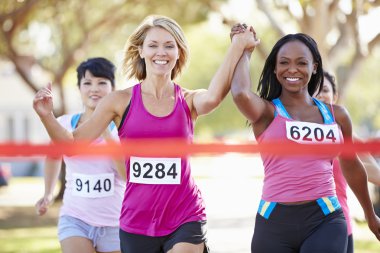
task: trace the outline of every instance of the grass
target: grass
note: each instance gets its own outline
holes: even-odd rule
[[[357,253],[376,253],[380,252],[380,242],[364,240],[355,240],[354,244],[355,250],[354,252]]]
[[[56,228],[54,225],[53,227],[31,228],[5,229],[0,229],[0,243],[1,247],[0,252],[3,253],[57,253],[61,252],[59,244],[56,233]],[[355,253],[376,253],[380,252],[380,243],[373,240],[355,240]]]
[[[355,226],[357,230],[357,232],[368,232],[368,236],[367,234],[363,235],[357,235],[355,238],[355,231],[353,235],[354,237],[354,252],[357,253],[379,253],[380,251],[380,242],[376,240],[375,236],[371,233],[368,227],[366,222],[360,221],[355,221]],[[367,240],[367,236],[369,237]]]
[[[3,253],[57,253],[61,252],[59,243],[57,237],[56,227],[45,227],[41,228],[24,228],[0,230],[0,243],[1,247],[0,252]]]

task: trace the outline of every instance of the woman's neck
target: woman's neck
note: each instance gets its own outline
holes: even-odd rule
[[[141,82],[142,86],[142,89],[141,87],[143,93],[151,95],[158,99],[172,94],[174,90],[173,88],[174,84],[170,78],[166,77],[161,78],[157,77],[149,77],[151,78],[147,78]]]
[[[314,104],[312,97],[307,93],[308,94],[299,94],[301,93],[293,94],[286,94],[282,93],[279,98],[284,105],[290,105],[288,106],[297,105],[310,105]]]
[[[91,117],[91,116],[94,111],[94,109],[89,108],[85,108],[83,113],[82,113],[80,118],[80,122],[86,121],[87,119]]]

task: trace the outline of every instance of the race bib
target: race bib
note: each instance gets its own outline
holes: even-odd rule
[[[295,142],[304,144],[319,143],[336,143],[336,144],[340,143],[340,136],[338,126],[337,124],[327,125],[320,124],[307,122],[293,121],[286,121],[286,134],[288,139]]]
[[[73,177],[72,194],[76,196],[84,197],[89,198],[96,198],[112,196],[114,192],[114,174],[110,173],[102,174],[90,174],[92,175],[85,174],[73,173],[72,175]]]
[[[153,158],[131,157],[130,160],[129,176],[130,182],[134,183],[147,184],[181,184],[181,158]]]

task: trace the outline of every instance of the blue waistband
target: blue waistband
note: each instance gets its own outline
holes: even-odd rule
[[[316,200],[318,204],[321,208],[324,214],[327,215],[341,208],[341,206],[336,196],[331,196],[327,197],[323,197]]]
[[[263,200],[261,200],[259,205],[258,212],[260,215],[267,219],[268,219],[273,210],[277,203],[278,202],[270,202]]]
[[[327,197],[323,197],[316,200],[316,202],[320,207],[325,216],[339,209],[341,209],[341,206],[336,196],[329,196]],[[259,214],[267,220],[274,209],[277,204],[277,202],[271,202],[263,200],[260,200],[258,211]]]

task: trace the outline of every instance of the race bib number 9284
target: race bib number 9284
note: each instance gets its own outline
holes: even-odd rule
[[[137,157],[131,157],[130,160],[129,177],[129,181],[133,183],[148,184],[180,184],[181,180],[181,158],[159,158]]]

